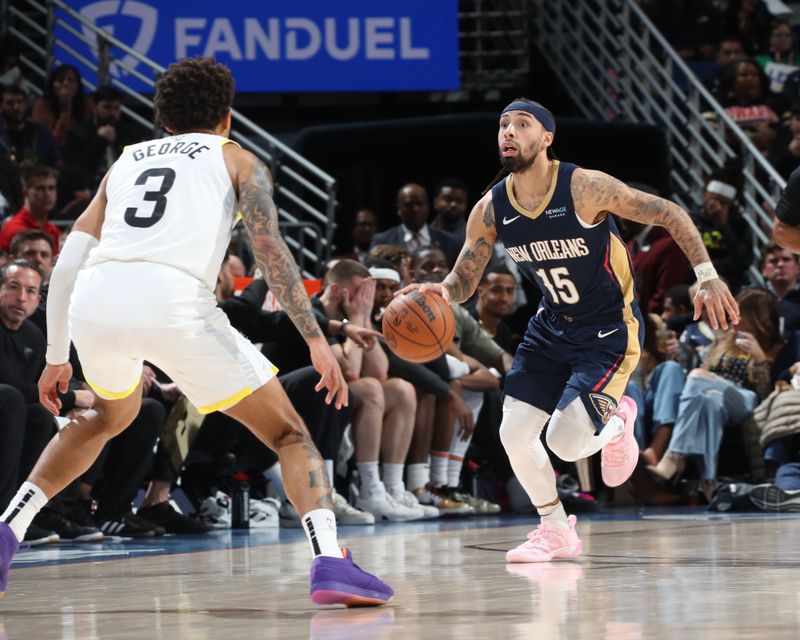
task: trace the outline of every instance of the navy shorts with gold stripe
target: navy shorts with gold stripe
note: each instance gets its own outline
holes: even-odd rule
[[[644,322],[638,308],[634,303],[613,314],[579,322],[541,306],[529,323],[523,341],[517,349],[513,365],[505,380],[504,393],[550,414],[556,409],[562,410],[577,397],[580,397],[597,430],[601,430],[613,413],[638,362],[644,337]]]

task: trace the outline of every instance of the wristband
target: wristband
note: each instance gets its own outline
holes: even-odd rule
[[[341,324],[337,333],[341,335],[346,337],[346,330],[345,332],[346,327],[349,323],[349,319],[345,318],[341,320]]]
[[[698,283],[702,283],[719,277],[713,265],[710,261],[707,261],[694,266],[694,270]]]

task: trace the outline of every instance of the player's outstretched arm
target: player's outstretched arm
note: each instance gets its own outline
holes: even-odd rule
[[[695,300],[695,319],[699,318],[704,305],[709,317],[709,322],[713,328],[727,328],[727,318],[736,324],[739,318],[738,306],[727,286],[717,275],[698,230],[685,210],[671,201],[630,188],[622,182],[602,172],[582,169],[577,169],[573,175],[571,189],[576,211],[587,223],[593,223],[609,212],[640,223],[658,225],[666,228],[687,257],[698,278],[699,288]]]
[[[411,284],[398,291],[395,296],[403,294],[415,289],[436,291],[449,303],[463,303],[471,297],[478,285],[484,270],[491,258],[496,237],[495,221],[491,193],[487,193],[472,209],[467,224],[465,243],[453,268],[441,284]]]
[[[280,233],[277,208],[273,200],[273,184],[267,167],[252,154],[236,148],[235,165],[240,209],[246,231],[250,239],[256,263],[277,299],[309,346],[312,363],[321,376],[317,389],[328,388],[326,403],[335,402],[337,409],[347,405],[348,391],[341,369],[321,331],[313,312],[300,272]]]

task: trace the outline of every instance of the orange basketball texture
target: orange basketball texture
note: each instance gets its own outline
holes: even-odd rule
[[[428,362],[444,354],[452,341],[455,330],[455,319],[452,310],[440,295],[429,291],[423,292],[416,290],[393,299],[384,312],[382,327],[383,334],[387,344],[394,353],[405,360],[418,363]]]

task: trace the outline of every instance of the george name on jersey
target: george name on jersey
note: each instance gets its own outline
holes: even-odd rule
[[[506,251],[516,263],[527,262],[542,262],[552,260],[561,260],[586,256],[590,253],[584,238],[567,238],[536,241],[518,246],[506,247]]]
[[[134,150],[132,154],[135,161],[139,161],[149,157],[163,156],[169,154],[178,154],[187,156],[193,160],[202,152],[210,148],[196,141],[189,142],[172,140],[154,144],[150,144],[143,148]]]

